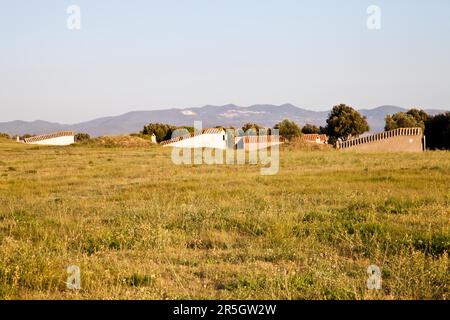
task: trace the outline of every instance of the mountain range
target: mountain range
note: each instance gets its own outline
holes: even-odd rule
[[[313,111],[297,107],[291,104],[285,104],[281,106],[261,104],[243,107],[231,104],[222,106],[214,106],[210,105],[198,108],[157,110],[149,111],[133,111],[117,116],[105,117],[74,124],[62,124],[40,120],[34,121],[20,121],[0,122],[0,131],[13,135],[34,134],[40,134],[63,130],[69,130],[88,133],[93,136],[125,134],[139,132],[145,124],[157,122],[172,124],[179,126],[184,125],[193,126],[195,120],[202,120],[203,128],[221,125],[239,127],[248,122],[254,122],[267,127],[272,127],[280,121],[287,118],[303,126],[306,122],[324,127],[329,111]],[[372,132],[383,131],[386,115],[407,110],[397,106],[384,105],[373,109],[364,109],[358,110],[366,116]],[[444,110],[424,110],[432,115],[444,112]]]

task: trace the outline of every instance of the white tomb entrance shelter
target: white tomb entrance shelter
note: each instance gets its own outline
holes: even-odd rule
[[[191,149],[194,148],[206,148],[219,149],[223,150],[227,149],[227,141],[228,137],[223,129],[215,128],[211,128],[209,129],[205,129],[199,132],[196,132],[192,134],[187,134],[182,136],[176,137],[166,141],[161,142],[162,147],[187,148]]]
[[[24,141],[27,144],[41,145],[56,146],[65,146],[70,145],[75,143],[75,136],[74,132],[70,131],[63,131],[47,134],[41,135],[28,138],[25,138]]]

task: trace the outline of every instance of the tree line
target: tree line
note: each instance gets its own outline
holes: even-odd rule
[[[146,138],[155,134],[157,142],[161,142],[170,139],[174,131],[178,129],[185,129],[190,133],[194,133],[194,127],[182,126],[177,126],[160,123],[151,123],[144,126],[143,130],[139,132],[139,136]],[[278,129],[281,136],[289,139],[300,136],[302,134],[321,133],[321,128],[311,124],[307,124],[302,128],[292,121],[286,119],[274,126],[274,129]],[[250,134],[271,134],[272,128],[267,128],[256,123],[245,123],[240,129],[233,126],[216,126],[215,128],[226,130],[228,129],[237,131],[239,135]]]
[[[333,107],[326,121],[326,127],[318,127],[308,124],[301,129],[295,122],[289,120],[285,120],[275,126],[279,131],[281,135],[288,139],[300,136],[302,134],[319,133],[328,135],[330,143],[334,144],[339,140],[344,141],[358,136],[370,130],[366,117],[353,108],[345,104],[341,104]],[[395,114],[386,116],[385,121],[385,132],[399,128],[409,128],[418,127],[422,128],[427,142],[427,148],[433,150],[441,149],[444,150],[450,150],[450,112],[439,114],[433,116],[428,114],[424,111],[417,108],[413,108],[405,112],[399,112]]]
[[[370,130],[366,117],[352,107],[345,104],[340,104],[333,107],[329,114],[324,127],[308,124],[302,127],[293,121],[285,119],[275,125],[273,129],[279,130],[279,134],[286,139],[291,140],[301,136],[303,134],[326,134],[329,138],[329,143],[335,144],[339,140],[344,141],[358,136]],[[418,108],[413,108],[405,112],[399,112],[395,114],[386,116],[385,121],[385,131],[402,128],[421,127],[426,137],[427,148],[432,150],[441,149],[450,150],[450,112],[439,114],[433,116]],[[194,133],[194,128],[187,126],[176,126],[168,124],[158,123],[151,123],[144,126],[143,130],[134,135],[149,139],[154,134],[158,143],[170,139],[173,132],[177,129],[185,129],[190,133]],[[261,132],[264,134],[271,134],[271,128],[266,128],[256,123],[246,123],[240,128],[220,126],[216,126],[216,128],[237,130],[242,134],[258,134]],[[90,135],[83,133],[79,133],[74,137],[77,142],[85,141],[90,139]],[[0,133],[0,138],[11,138],[7,133]],[[22,135],[21,139],[31,137],[31,135]]]
[[[285,119],[275,125],[272,129],[278,129],[280,136],[290,140],[300,137],[303,134],[326,134],[329,138],[329,143],[335,144],[338,140],[343,141],[357,137],[370,130],[366,117],[364,116],[354,108],[345,104],[340,104],[333,107],[329,114],[324,127],[311,124],[307,124],[302,127],[290,119]],[[427,138],[427,147],[430,149],[446,149],[450,150],[450,112],[440,114],[433,116],[429,115],[424,111],[417,108],[413,108],[405,112],[400,112],[393,115],[386,116],[385,121],[385,130],[387,131],[399,128],[405,128],[418,127],[422,128]],[[140,134],[146,136],[155,134],[157,141],[160,142],[171,138],[173,131],[180,128],[185,128],[191,133],[194,131],[194,127],[179,127],[171,125],[159,123],[152,123],[145,126]],[[266,128],[258,123],[245,123],[241,128],[218,126],[216,128],[237,130],[242,133],[251,134],[271,134],[271,128]]]
[[[393,115],[388,115],[385,120],[386,124],[385,127],[385,131],[401,128],[419,127],[422,128],[426,139],[427,148],[433,150],[441,149],[450,150],[450,112],[434,115],[435,116],[429,115],[424,111],[416,108],[412,108],[406,112],[399,112]]]

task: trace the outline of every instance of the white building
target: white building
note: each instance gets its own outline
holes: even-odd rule
[[[24,142],[28,144],[42,145],[57,146],[66,146],[75,143],[75,137],[74,132],[68,131],[62,131],[58,132],[36,136],[24,139]]]
[[[227,148],[227,135],[223,129],[212,128],[210,129],[205,129],[201,132],[186,135],[174,138],[161,142],[161,145],[165,147],[186,148],[204,148],[221,149],[223,150]]]
[[[201,133],[189,134],[161,142],[161,145],[165,147],[186,148],[207,148],[224,150],[228,148],[234,149],[257,150],[281,144],[280,137],[267,135],[261,136],[254,136],[232,137],[235,140],[227,141],[231,137],[222,129],[213,128],[203,130]]]

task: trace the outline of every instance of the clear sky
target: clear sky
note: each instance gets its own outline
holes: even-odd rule
[[[426,108],[450,109],[450,0],[309,0],[70,0],[0,0],[0,121],[40,119],[70,123],[132,111],[235,103],[244,106],[261,103],[279,104],[288,103],[315,110],[326,110],[338,103],[347,103],[358,108],[372,108],[386,103],[405,107],[418,106]],[[81,30],[69,30],[66,25],[68,5],[77,4],[81,10]],[[366,11],[369,4],[381,7],[381,30],[369,30],[365,24],[369,16]]]

